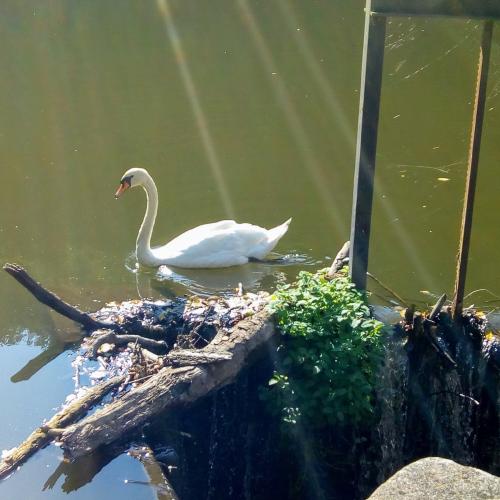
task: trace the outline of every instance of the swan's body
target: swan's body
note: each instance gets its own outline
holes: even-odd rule
[[[157,267],[161,265],[169,265],[187,268],[211,268],[228,267],[248,263],[250,259],[263,259],[275,246],[288,229],[291,218],[281,225],[269,230],[247,223],[239,224],[232,220],[226,220],[199,226],[184,232],[163,246],[151,248],[150,243],[158,206],[158,195],[156,186],[152,178],[145,169],[134,168],[127,171],[122,178],[116,197],[130,187],[142,186],[146,192],[147,198],[147,206],[145,216],[138,234],[136,246],[136,256],[140,264],[152,267]]]

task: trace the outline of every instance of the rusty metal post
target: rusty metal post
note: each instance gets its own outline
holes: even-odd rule
[[[368,266],[369,245],[372,207],[378,125],[386,26],[386,16],[373,15],[371,11],[371,0],[366,1],[366,10],[361,81],[355,171],[351,226],[349,263],[350,267],[350,276],[357,288],[362,290],[366,288],[366,274]]]
[[[474,201],[479,159],[482,129],[484,114],[492,35],[493,23],[490,19],[484,23],[479,56],[475,101],[473,110],[472,123],[464,204],[463,208],[460,241],[457,262],[453,307],[453,316],[456,322],[461,316],[462,312],[469,251],[471,235]]]

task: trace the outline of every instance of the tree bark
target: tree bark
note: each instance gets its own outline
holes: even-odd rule
[[[82,311],[75,306],[67,303],[55,294],[44,287],[33,279],[24,268],[16,264],[6,263],[2,268],[8,273],[34,296],[37,300],[63,316],[80,324],[85,329],[90,332],[100,329],[111,330],[117,334],[121,334],[130,333],[164,341],[172,345],[178,333],[160,325],[144,325],[139,322],[129,326],[115,323],[97,320],[92,315]],[[119,337],[116,342],[120,342]]]
[[[96,338],[91,347],[90,354],[91,358],[97,357],[98,351],[101,346],[106,343],[113,344],[116,346],[121,346],[130,343],[136,343],[140,346],[151,351],[155,351],[166,352],[168,348],[168,344],[164,341],[155,340],[135,335],[128,334],[118,335],[114,332],[104,330],[101,335]]]
[[[182,349],[176,349],[167,354],[165,358],[168,363],[174,366],[184,366],[208,364],[216,362],[231,360],[233,355],[229,352],[220,351],[216,352],[207,352],[203,349],[198,350]]]
[[[331,279],[345,266],[348,261],[348,259],[350,248],[350,241],[346,241],[337,254],[333,261],[331,266],[326,276]]]
[[[214,355],[230,353],[232,358],[208,364],[187,366],[178,368],[165,367],[141,385],[133,389],[122,397],[79,422],[65,429],[60,439],[67,455],[74,458],[90,452],[102,445],[109,444],[118,438],[144,424],[151,418],[168,409],[185,405],[193,402],[232,381],[243,367],[247,364],[249,358],[276,333],[270,312],[264,310],[247,319],[243,320],[230,330],[221,330],[207,347],[199,352]]]
[[[38,450],[45,446],[69,424],[73,422],[97,403],[108,393],[123,382],[125,377],[119,376],[110,379],[106,382],[97,385],[88,390],[82,397],[76,400],[67,407],[57,413],[47,422],[38,428],[20,445],[9,453],[0,463],[0,480],[8,475],[23,462]]]

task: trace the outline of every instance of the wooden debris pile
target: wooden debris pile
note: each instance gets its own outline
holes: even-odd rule
[[[199,297],[179,298],[172,300],[133,300],[121,302],[111,302],[92,315],[97,321],[118,324],[127,331],[142,331],[144,336],[117,333],[108,329],[98,329],[83,339],[81,353],[72,364],[75,370],[75,394],[69,396],[72,400],[86,388],[81,379],[87,378],[87,385],[116,376],[125,376],[124,388],[131,383],[141,383],[167,365],[178,366],[202,361],[200,353],[186,353],[187,349],[201,349],[209,344],[220,329],[230,329],[240,321],[262,310],[266,304],[269,294],[261,292],[235,295],[225,298],[215,296],[205,299]],[[145,337],[152,332],[156,339]],[[220,357],[212,357],[212,361],[218,361]]]
[[[457,356],[461,356],[465,346],[473,350],[495,368],[500,371],[500,355],[498,334],[489,326],[486,315],[482,312],[472,309],[465,310],[458,320],[454,320],[450,306],[445,307],[446,295],[443,294],[429,313],[415,311],[414,306],[408,308],[403,312],[404,316],[399,326],[408,337],[408,349],[420,351],[425,350],[425,346],[431,346],[447,365],[454,368],[458,367]]]
[[[58,441],[68,457],[77,457],[124,437],[166,409],[191,403],[233,380],[245,365],[249,357],[275,333],[274,325],[267,309],[268,294],[264,292],[256,294],[239,292],[234,297],[180,298],[173,300],[137,300],[110,303],[95,313],[85,313],[68,304],[33,280],[21,266],[8,264],[3,268],[39,300],[61,314],[81,324],[83,328],[81,351],[73,362],[75,389],[57,414],[37,429],[19,446],[2,454],[0,465],[0,479],[7,476],[27,458],[54,439]],[[78,421],[112,391],[117,395],[92,414]]]
[[[478,464],[491,471],[497,471],[500,461],[500,339],[484,313],[471,309],[464,310],[460,317],[454,319],[451,307],[445,305],[447,296],[443,295],[429,313],[419,313],[412,307],[406,309],[398,328],[404,343],[404,355],[406,370],[401,375],[404,379],[398,382],[401,392],[398,403],[404,410],[400,419],[404,424],[401,434],[404,438],[401,444],[404,461],[411,461],[416,456],[431,456],[436,454],[452,457],[457,461]]]

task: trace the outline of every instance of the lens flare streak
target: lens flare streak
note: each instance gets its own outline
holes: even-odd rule
[[[206,116],[201,103],[187,60],[171,11],[168,0],[157,0],[158,9],[164,20],[167,35],[172,47],[181,78],[184,85],[206,155],[220,195],[225,212],[228,217],[234,218],[235,212],[224,177],[221,165],[216,149],[213,138],[210,132]]]
[[[253,39],[262,62],[269,77],[277,101],[284,113],[291,133],[295,141],[305,166],[312,180],[321,201],[325,207],[331,223],[339,240],[347,233],[347,226],[340,216],[340,212],[333,199],[332,194],[321,170],[320,164],[314,152],[298,114],[292,103],[290,96],[282,80],[274,77],[277,65],[271,52],[257,24],[256,19],[249,6],[247,0],[239,0],[237,4],[245,25]]]

